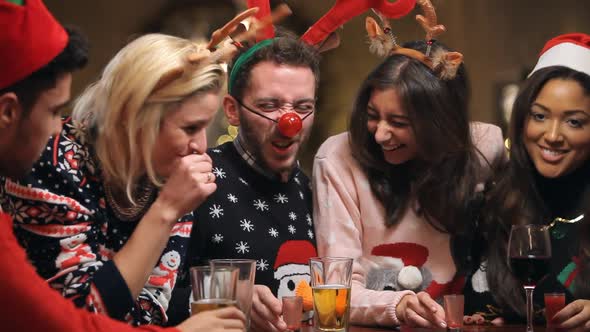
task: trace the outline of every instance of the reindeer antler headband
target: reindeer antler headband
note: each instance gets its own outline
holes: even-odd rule
[[[406,48],[399,46],[387,18],[379,10],[374,10],[383,25],[383,29],[372,17],[366,17],[366,29],[370,38],[370,51],[381,56],[386,56],[392,54],[401,54],[415,59],[421,62],[430,68],[442,79],[448,80],[454,78],[460,65],[463,61],[463,55],[458,52],[449,52],[441,50],[431,54],[431,48],[434,38],[446,31],[445,25],[437,24],[437,18],[435,10],[430,0],[417,0],[418,5],[422,8],[424,15],[416,15],[416,19],[425,31],[426,35],[427,51],[423,53],[417,50]]]
[[[223,44],[219,49],[218,45],[224,41],[231,34],[236,32],[241,22],[258,14],[260,11],[258,7],[250,8],[240,13],[221,28],[212,33],[211,38],[206,47],[202,47],[186,56],[186,65],[182,67],[176,68],[163,75],[152,90],[152,94],[166,86],[173,81],[181,77],[190,68],[194,70],[209,64],[216,63],[228,63],[236,54],[244,41],[252,42],[266,29],[270,26],[272,29],[272,23],[277,21],[290,14],[290,11],[286,5],[280,5],[272,15],[265,16],[258,20],[253,20],[248,30],[239,33],[235,36],[231,38],[232,42]]]
[[[339,44],[339,39],[335,30],[354,17],[359,15],[373,8],[379,11],[383,15],[388,18],[399,18],[408,14],[415,6],[416,0],[400,0],[393,2],[389,0],[336,0],[336,2],[330,10],[313,25],[309,29],[301,38],[302,41],[316,48],[321,52],[337,47]],[[264,47],[270,45],[275,35],[273,26],[270,24],[263,27],[257,35],[257,44],[241,55],[234,63],[229,79],[229,92],[232,93],[233,83],[241,67],[255,52]],[[273,23],[291,13],[285,5],[281,5],[271,14],[269,0],[247,0],[248,7],[255,7],[260,9],[254,14],[256,18],[263,22],[272,16]]]
[[[301,37],[303,42],[316,48],[321,52],[337,47],[339,43],[339,38],[335,30],[354,17],[374,8],[384,15],[389,18],[397,18],[405,16],[414,8],[416,0],[398,0],[394,2],[390,0],[336,0],[335,5]],[[275,35],[272,25],[267,25],[256,34],[257,43],[237,58],[234,63],[228,79],[229,94],[233,94],[234,83],[242,68],[252,57],[257,51],[272,44]],[[246,109],[278,124],[279,131],[286,137],[295,137],[302,127],[302,122],[305,118],[301,119],[296,113],[286,113],[277,121],[248,108]],[[248,7],[257,7],[256,17],[263,23],[267,17],[282,18],[288,14],[278,12],[280,5],[271,15],[269,0],[247,0]],[[244,106],[243,102],[237,101]],[[277,21],[274,18],[270,21]]]

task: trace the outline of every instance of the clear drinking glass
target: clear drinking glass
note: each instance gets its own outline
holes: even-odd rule
[[[210,261],[211,268],[215,269],[223,267],[234,267],[238,268],[237,288],[236,295],[238,308],[245,314],[247,320],[246,325],[246,330],[250,330],[250,322],[253,293],[256,267],[256,261],[249,259],[214,259]]]
[[[536,284],[544,278],[549,273],[549,264],[551,257],[551,244],[549,234],[548,227],[543,225],[513,225],[511,229],[508,245],[508,256],[509,262],[513,275],[519,279],[525,290],[526,296],[527,332],[533,331],[533,294]]]
[[[315,328],[321,331],[327,331],[331,332],[340,331],[346,331],[348,327],[350,311],[351,284],[353,259],[341,257],[318,257],[309,259],[311,274],[311,283],[313,295],[314,308],[315,312],[314,317]]]
[[[229,306],[237,306],[236,291],[238,275],[238,268],[225,267],[214,269],[208,266],[190,267],[191,284],[193,293],[193,298],[191,302],[191,314],[193,315],[206,310],[212,310]]]

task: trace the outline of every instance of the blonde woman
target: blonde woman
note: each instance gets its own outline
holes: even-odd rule
[[[14,216],[16,235],[41,276],[47,279],[51,285],[78,306],[137,324],[165,324],[168,303],[178,270],[183,263],[193,220],[191,211],[216,190],[210,157],[205,154],[207,144],[204,132],[220,105],[220,96],[225,79],[221,66],[208,61],[209,51],[187,40],[159,34],[151,34],[136,39],[121,50],[106,67],[100,79],[88,88],[77,101],[71,118],[64,119],[61,134],[52,138],[29,176],[16,182],[7,179],[3,186],[7,194],[1,205]],[[237,322],[240,314],[230,313]]]

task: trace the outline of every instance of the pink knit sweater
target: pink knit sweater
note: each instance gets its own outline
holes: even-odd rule
[[[348,141],[348,133],[343,133],[327,139],[320,148],[315,158],[313,169],[314,215],[319,256],[341,256],[354,258],[351,310],[351,322],[355,324],[392,326],[399,324],[395,316],[395,307],[401,298],[412,291],[400,291],[382,290],[400,283],[398,277],[407,282],[408,275],[391,277],[391,271],[399,271],[402,267],[416,266],[406,270],[410,276],[420,271],[424,281],[419,289],[425,289],[433,298],[438,299],[444,294],[460,292],[463,285],[461,278],[456,278],[456,270],[450,251],[450,236],[435,229],[411,208],[407,209],[399,223],[389,228],[384,225],[385,216],[383,206],[372,193],[367,177],[352,156]],[[474,142],[490,163],[505,157],[501,129],[495,126],[481,123],[473,123],[471,129]]]

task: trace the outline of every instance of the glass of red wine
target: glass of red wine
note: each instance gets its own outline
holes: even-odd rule
[[[526,294],[527,332],[533,332],[533,292],[537,283],[541,281],[549,272],[549,267],[551,255],[551,245],[548,227],[543,225],[513,225],[511,229],[508,245],[508,254],[509,262],[513,275],[519,279],[523,286]]]

